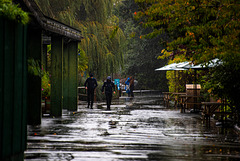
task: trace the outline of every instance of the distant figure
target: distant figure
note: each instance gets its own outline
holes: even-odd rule
[[[125,88],[126,92],[128,95],[129,98],[130,96],[130,79],[129,76],[125,82]]]
[[[134,97],[134,92],[133,94],[134,86],[134,78],[132,77],[130,77],[130,81],[129,86],[130,89],[129,96]]]
[[[94,91],[97,86],[98,86],[97,81],[93,76],[93,74],[90,74],[90,77],[86,79],[85,83],[84,84],[85,88],[87,91],[87,100],[88,104],[87,108],[89,108],[91,102],[91,109],[93,108],[94,96]]]
[[[110,108],[112,97],[112,95],[113,91],[115,95],[115,86],[113,82],[111,81],[111,77],[109,76],[108,75],[107,79],[106,83],[105,81],[102,87],[102,93],[104,93],[104,87],[105,89],[105,93],[107,106],[107,110],[110,110]]]

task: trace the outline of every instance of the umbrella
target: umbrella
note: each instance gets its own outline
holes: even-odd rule
[[[220,59],[216,58],[210,61],[206,64],[204,63],[196,65],[190,64],[188,64],[184,66],[182,66],[182,68],[191,69],[201,69],[212,68],[217,66],[223,63]]]
[[[217,59],[214,59],[208,62],[207,65],[204,63],[196,65],[195,66],[192,62],[184,61],[186,62],[177,63],[173,63],[162,67],[154,70],[157,71],[161,71],[165,70],[169,71],[180,71],[178,70],[182,71],[183,70],[194,69],[195,75],[194,73],[195,77],[195,82],[196,80],[196,70],[199,70],[209,68],[215,67],[219,65],[220,64],[222,64],[222,61],[220,59],[216,58]],[[175,79],[176,77],[176,72],[175,73]]]
[[[175,79],[176,80],[177,79],[177,75],[176,72],[179,71],[187,70],[187,69],[180,67],[184,64],[188,64],[190,62],[182,62],[180,63],[173,63],[162,67],[154,70],[157,71],[174,71]],[[175,87],[175,92],[176,90],[176,85]]]
[[[157,69],[155,69],[155,71],[168,70],[187,70],[187,69],[180,67],[177,66],[184,64],[182,63],[186,63],[187,62],[184,62],[180,63],[173,63]]]

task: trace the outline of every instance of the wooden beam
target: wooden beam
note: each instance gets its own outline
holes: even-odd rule
[[[39,124],[41,124],[42,111],[41,108],[41,77],[30,74],[28,74],[28,124],[34,125]],[[42,65],[41,64],[42,57],[41,59],[42,53],[42,30],[40,29],[33,29],[29,28],[28,30],[27,51],[28,58],[32,58],[40,64],[38,65]],[[41,69],[41,66],[39,66],[40,67]]]
[[[69,51],[68,44],[66,43],[64,44],[63,55],[63,107],[64,109],[68,109],[69,95],[69,54],[68,49]]]
[[[78,61],[77,56],[78,46],[78,42],[74,41],[71,41],[68,46],[69,46],[69,98],[68,109],[72,111],[77,111],[77,91],[78,87],[77,78],[78,74],[77,71],[78,67],[77,63]]]
[[[52,116],[57,116],[55,117],[62,116],[63,100],[63,38],[59,36],[53,36],[52,39],[52,47],[51,66],[51,103],[50,112]]]

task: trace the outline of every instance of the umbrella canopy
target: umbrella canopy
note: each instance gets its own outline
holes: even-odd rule
[[[195,65],[192,63],[187,61],[179,63],[174,63],[164,66],[160,68],[155,69],[155,71],[159,71],[166,70],[170,71],[175,70],[182,70],[195,69],[199,69],[212,68],[217,66],[223,63],[220,59],[216,58],[210,61],[206,64],[204,63],[196,65]]]
[[[183,68],[186,69],[184,67],[192,63],[189,62],[187,61],[184,62],[182,62],[177,64],[177,68]]]
[[[180,63],[173,63],[157,69],[154,70],[156,71],[167,70],[171,71],[169,70],[187,70],[187,69],[179,67],[177,66],[184,64],[182,63],[186,63],[187,62],[184,62]]]
[[[190,64],[183,66],[181,67],[188,69],[199,69],[212,68],[217,66],[223,63],[220,59],[216,58],[210,61],[206,64],[204,63],[196,65]]]

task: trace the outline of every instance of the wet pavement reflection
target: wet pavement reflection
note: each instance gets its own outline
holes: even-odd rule
[[[47,116],[43,117],[41,126],[28,126],[28,144],[25,153],[25,160],[59,160],[106,161],[129,160],[142,161],[146,161],[150,160],[155,161],[161,160],[168,161],[212,160],[217,161],[236,160],[240,160],[240,138],[233,129],[225,129],[217,128],[213,125],[210,129],[202,123],[201,115],[189,113],[181,113],[176,109],[167,109],[162,105],[159,97],[155,95],[153,96],[137,96],[133,99],[122,97],[118,100],[114,100],[110,111],[106,111],[106,106],[103,102],[99,102],[94,105],[94,109],[87,109],[85,102],[78,106],[78,112],[70,112],[64,109],[62,118],[52,118]]]

